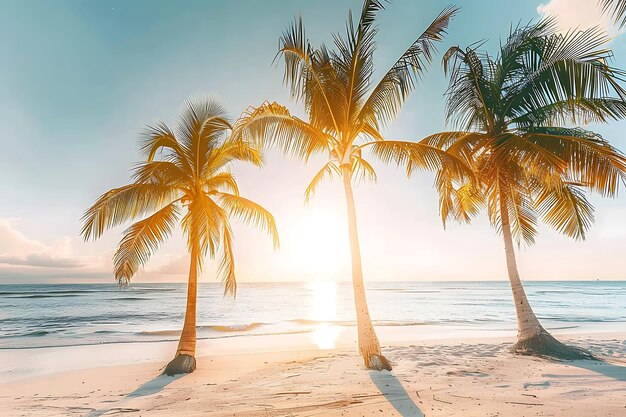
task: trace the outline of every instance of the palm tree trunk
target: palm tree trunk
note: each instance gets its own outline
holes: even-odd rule
[[[353,290],[356,310],[358,333],[358,341],[359,351],[367,368],[380,370],[384,369],[391,370],[391,366],[385,357],[381,353],[380,345],[372,324],[366,299],[362,270],[362,266],[358,236],[356,216],[354,200],[351,182],[351,172],[349,166],[342,166],[341,169],[347,206],[348,226],[351,255]]]
[[[511,232],[509,214],[505,196],[501,192],[500,201],[500,211],[508,274],[516,309],[518,326],[518,341],[525,340],[537,335],[543,330],[529,303],[519,275]]]
[[[563,359],[594,359],[590,353],[582,349],[565,345],[557,340],[543,328],[532,309],[530,305],[519,275],[513,243],[508,207],[505,193],[501,190],[499,198],[500,212],[508,273],[517,315],[518,329],[517,342],[513,347],[513,351],[520,354],[529,355],[548,356]]]
[[[164,373],[168,375],[173,375],[193,372],[196,367],[196,361],[195,357],[196,349],[196,315],[197,293],[198,256],[197,243],[192,245],[187,293],[187,301],[184,325],[180,338],[175,358],[167,365]]]

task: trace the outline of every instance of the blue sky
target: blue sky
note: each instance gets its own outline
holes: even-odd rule
[[[114,229],[98,242],[83,243],[79,236],[81,214],[102,192],[127,182],[132,164],[138,160],[137,143],[142,127],[159,119],[173,125],[185,98],[205,94],[217,94],[235,117],[248,106],[276,100],[299,112],[282,84],[282,65],[272,65],[280,34],[295,16],[302,15],[312,43],[331,42],[331,33],[343,30],[348,9],[359,12],[359,0],[307,1],[184,1],[66,1],[4,0],[0,22],[0,197],[0,282],[112,282],[111,258],[122,229]],[[424,173],[407,180],[395,167],[380,167],[377,184],[361,184],[356,192],[366,280],[504,279],[506,271],[501,240],[483,217],[468,227],[451,225],[444,231],[437,215],[437,198],[432,188],[432,174]],[[234,169],[244,195],[263,204],[275,214],[282,237],[282,251],[275,253],[266,237],[242,224],[235,227],[238,274],[240,281],[266,280],[345,279],[349,277],[343,196],[338,183],[325,184],[307,207],[303,202],[303,191],[321,161],[313,160],[308,166],[269,152],[264,170],[237,165]],[[575,242],[542,227],[536,246],[522,247],[518,256],[522,275],[525,279],[625,279],[626,261],[622,254],[626,233],[626,197],[610,200],[591,197],[596,207],[596,223],[586,242]],[[601,25],[614,36],[615,66],[626,67],[626,39],[600,14],[592,0],[497,1],[467,0],[455,2],[461,9],[440,49],[486,40],[485,47],[493,51],[512,25],[538,18],[543,14],[556,14],[562,27]],[[447,3],[436,1],[395,0],[380,16],[376,68],[380,76]],[[445,128],[442,95],[447,85],[438,57],[398,118],[385,132],[389,138],[415,140]],[[184,280],[187,261],[181,237],[175,235],[137,278],[141,281]],[[617,122],[596,129],[620,149],[626,149],[625,122]],[[214,280],[214,271],[210,263],[202,279]]]

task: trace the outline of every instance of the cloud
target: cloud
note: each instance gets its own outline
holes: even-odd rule
[[[106,282],[115,283],[112,261],[114,250],[108,250],[96,255],[75,255],[72,245],[72,239],[68,236],[64,236],[49,242],[33,239],[18,229],[19,219],[0,218],[0,283],[37,283]],[[161,254],[155,257],[147,268],[141,268],[133,279],[134,281],[155,282],[182,281],[186,280],[189,266],[189,259],[187,253],[183,255],[175,254]]]
[[[21,272],[32,273],[31,268],[77,269],[86,265],[72,255],[71,239],[68,235],[49,243],[42,242],[27,237],[14,226],[15,220],[0,218],[0,264],[2,268],[0,275],[7,275],[18,276]]]
[[[583,30],[593,27],[598,26],[610,36],[615,37],[622,33],[617,25],[615,25],[610,15],[603,12],[601,7],[596,0],[551,0],[546,3],[540,4],[537,8],[537,12],[543,17],[553,16],[557,19],[557,23],[560,30],[565,32],[571,29],[579,29]]]
[[[189,255],[184,255],[180,256],[173,257],[166,263],[158,268],[155,272],[159,274],[176,275],[183,275],[188,273],[189,267]]]
[[[84,264],[80,263],[76,260],[69,258],[55,258],[45,254],[31,254],[25,257],[7,256],[0,256],[0,264],[19,266],[18,265],[24,266],[56,268],[76,268],[84,266]]]
[[[49,244],[28,238],[21,232],[14,227],[14,221],[4,218],[0,218],[0,264],[11,265],[31,266],[35,267],[72,268],[78,267],[83,264],[71,258],[72,250],[70,236],[65,236],[58,239]]]

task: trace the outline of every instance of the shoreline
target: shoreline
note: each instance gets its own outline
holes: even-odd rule
[[[0,349],[0,383],[48,375],[67,370],[76,370],[118,365],[168,361],[176,348],[178,340],[165,340],[161,341],[141,341],[32,347],[26,348],[8,348]],[[276,352],[314,350],[324,351],[335,350],[357,350],[356,326],[337,326],[322,324],[309,330],[266,334],[257,334],[253,333],[229,335],[212,338],[197,338],[197,356]],[[472,342],[480,340],[509,340],[513,344],[516,334],[515,330],[478,329],[461,326],[423,325],[411,326],[381,326],[376,328],[382,346],[402,346],[414,344],[431,344],[436,343],[453,344],[461,342]],[[558,337],[608,337],[615,334],[626,334],[626,326],[607,326],[607,322],[594,326],[565,326],[547,327],[548,331]],[[114,356],[107,355],[111,351],[119,352]],[[20,367],[15,367],[14,363],[24,364]],[[67,357],[71,357],[72,361],[68,364]]]
[[[121,350],[119,345],[101,345],[53,349],[36,359],[27,355],[13,360],[53,363],[67,367],[61,372],[41,373],[10,380],[2,378],[0,416],[33,416],[72,415],[93,417],[135,412],[139,415],[198,415],[266,417],[271,416],[360,416],[372,415],[406,416],[524,416],[541,415],[564,416],[619,416],[626,406],[626,333],[559,334],[561,339],[590,349],[605,362],[583,361],[557,362],[532,357],[514,356],[508,350],[515,338],[509,336],[419,339],[419,335],[399,331],[392,342],[389,334],[380,333],[384,351],[395,367],[391,373],[365,370],[357,353],[352,334],[339,335],[335,349],[314,349],[312,339],[306,335],[263,336],[254,342],[233,344],[231,337],[222,344],[200,342],[198,348],[198,369],[194,373],[180,377],[159,376],[160,371],[170,358],[175,348],[175,342],[130,344]],[[93,367],[95,358],[109,363]]]

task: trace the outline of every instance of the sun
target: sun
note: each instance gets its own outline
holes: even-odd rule
[[[345,227],[332,212],[317,210],[304,213],[293,226],[289,234],[289,245],[288,250],[291,261],[300,273],[304,274],[309,280],[336,280],[340,271],[349,261],[348,245],[345,236]]]

